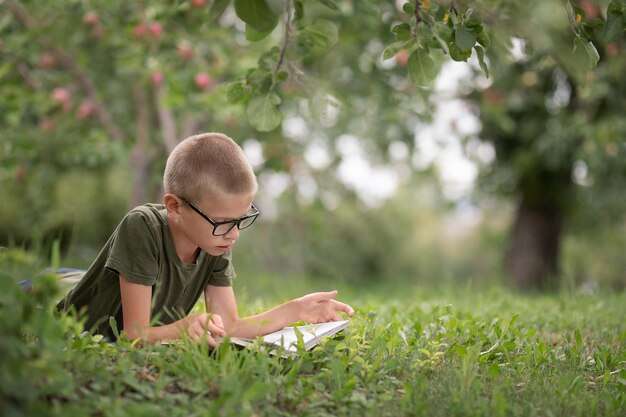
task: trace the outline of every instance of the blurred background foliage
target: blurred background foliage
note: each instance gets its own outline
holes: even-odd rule
[[[234,253],[241,281],[253,279],[255,275],[319,278],[360,285],[383,282],[395,286],[417,283],[462,285],[466,282],[514,282],[520,288],[547,288],[545,281],[559,275],[561,286],[589,289],[606,288],[623,289],[626,284],[626,237],[625,198],[626,160],[624,18],[626,10],[622,1],[545,2],[539,7],[502,1],[450,2],[410,2],[422,12],[422,24],[398,2],[359,1],[251,1],[266,4],[277,24],[263,37],[243,23],[233,1],[197,1],[112,3],[104,0],[23,1],[5,0],[0,5],[0,243],[3,257],[15,260],[16,272],[26,274],[46,265],[52,241],[60,240],[64,266],[86,267],[127,210],[136,204],[161,201],[160,181],[166,155],[181,138],[201,131],[223,131],[237,140],[252,159],[261,185],[258,202],[264,216],[239,241]],[[462,113],[475,117],[480,128],[467,132],[453,118],[433,142],[459,143],[480,172],[473,188],[450,196],[438,157],[418,164],[425,148],[419,133],[436,121],[439,109],[455,103],[460,100]],[[485,54],[490,78],[475,57],[465,64],[469,70],[457,89],[439,90],[436,83],[454,84],[443,75],[449,62],[434,34],[455,46],[455,32],[483,30],[490,35]],[[433,78],[416,82],[414,52],[428,50]],[[403,22],[415,29],[409,43],[396,44],[402,36],[390,29]],[[362,171],[347,162],[358,153],[373,169]],[[590,65],[589,39],[599,55],[598,66]],[[356,186],[353,178],[369,172],[371,184]],[[392,177],[391,193],[381,191],[380,178]],[[607,35],[607,20],[615,27],[618,14],[622,26]],[[31,253],[38,255],[39,262],[20,262]],[[264,129],[271,120],[279,120],[278,127]],[[389,60],[383,58],[390,45],[395,45]],[[537,222],[523,222],[529,212]]]

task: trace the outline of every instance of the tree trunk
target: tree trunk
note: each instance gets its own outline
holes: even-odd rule
[[[147,107],[147,101],[144,93],[141,87],[137,86],[134,90],[135,106],[136,106],[137,128],[136,141],[131,152],[131,161],[133,173],[130,207],[131,208],[141,205],[147,202],[149,175],[151,161],[148,155],[148,144],[150,129],[150,122]]]
[[[555,289],[558,284],[558,262],[559,250],[563,220],[563,210],[556,205],[539,202],[531,202],[530,198],[523,197],[517,211],[516,218],[507,255],[506,265],[508,274],[518,288],[524,290],[546,290]]]

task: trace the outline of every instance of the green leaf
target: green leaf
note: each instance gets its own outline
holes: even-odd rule
[[[336,109],[339,107],[339,103],[333,97],[328,94],[324,93],[319,93],[314,95],[310,102],[311,114],[319,121],[326,121],[330,119],[329,111],[332,107]]]
[[[118,329],[117,322],[114,316],[110,316],[109,319],[109,325],[113,333],[118,340],[120,338],[120,334]]]
[[[463,52],[470,50],[475,44],[477,40],[477,36],[474,30],[471,29],[464,26],[457,26],[455,30],[455,43],[459,48]]]
[[[625,29],[624,21],[622,12],[609,9],[604,29],[602,36],[604,42],[608,43],[612,42],[617,39]]]
[[[584,45],[586,51],[589,57],[591,64],[591,68],[595,68],[600,58],[599,54],[595,46],[592,42],[588,41],[590,42],[585,42]]]
[[[249,95],[246,90],[244,84],[241,82],[236,82],[231,84],[228,90],[227,95],[227,99],[229,103],[233,104],[242,103],[247,99]]]
[[[595,47],[592,43],[581,38],[577,37],[574,41],[574,53],[576,61],[584,64],[585,69],[592,69],[596,67],[599,60],[599,55]]]
[[[403,11],[407,14],[412,14],[415,12],[415,8],[413,4],[414,3],[407,2],[405,3],[404,3],[402,7]]]
[[[488,371],[488,372],[491,378],[494,379],[498,377],[501,373],[500,368],[497,362],[494,362],[489,366]]]
[[[477,35],[477,42],[481,45],[486,48],[488,48],[491,42],[491,40],[489,36],[485,31],[481,32]]]
[[[416,321],[413,326],[413,327],[415,331],[416,337],[418,337],[422,334],[423,330],[423,328],[420,322]]]
[[[245,29],[246,39],[253,42],[259,41],[263,39],[273,32],[271,30],[266,32],[260,32],[256,30],[251,26],[250,25],[246,25]]]
[[[271,73],[266,73],[260,81],[256,87],[258,92],[262,94],[264,94],[269,93],[269,92],[272,87],[274,81]]]
[[[266,132],[270,131],[279,126],[282,120],[282,115],[278,107],[281,102],[280,97],[274,93],[271,92],[264,95],[253,98],[248,104],[246,111],[250,124],[257,130]]]
[[[340,11],[340,8],[331,0],[319,0],[320,3],[329,8],[335,11]]]
[[[626,1],[624,0],[612,0],[607,9],[608,14],[609,13],[614,12],[622,12],[626,11]]]
[[[441,35],[435,32],[433,32],[433,37],[438,44],[439,49],[441,49],[444,53],[448,55],[450,54],[449,49],[448,43],[446,41]]]
[[[294,13],[294,17],[295,21],[300,21],[304,18],[305,14],[304,10],[304,6],[303,2],[298,0],[299,1],[295,1],[294,6],[295,11]]]
[[[585,38],[581,36],[576,36],[573,41],[573,48],[562,48],[557,51],[557,55],[568,73],[574,77],[582,80],[586,76],[587,72],[595,68],[599,60],[599,55],[594,45]]]
[[[395,42],[384,49],[382,56],[383,60],[385,60],[393,58],[400,50],[404,49],[405,43],[406,42]]]
[[[437,35],[448,44],[452,43],[454,39],[454,32],[452,28],[448,27],[448,25],[442,22],[437,22],[434,26],[432,31],[434,35]]]
[[[577,328],[574,333],[577,347],[579,348],[581,347],[583,343],[582,336],[579,330]]]
[[[480,33],[483,31],[483,27],[481,22],[478,18],[474,17],[471,17],[471,18],[464,20],[463,26],[469,29],[473,29],[475,33]]]
[[[238,17],[248,25],[258,32],[263,33],[271,31],[275,28],[278,22],[278,16],[270,9],[265,0],[235,0],[235,10]]]
[[[210,20],[213,20],[220,16],[223,13],[230,3],[230,0],[215,0],[212,4],[209,12],[209,16]]]
[[[467,350],[464,346],[456,344],[453,346],[454,350],[458,356],[458,357],[463,358],[466,356],[467,356]]]
[[[408,63],[408,71],[410,79],[415,86],[422,87],[427,86],[436,77],[437,71],[433,60],[428,53],[428,52],[423,49],[417,49],[409,56]]]
[[[564,1],[563,1],[566,12],[568,16],[572,21],[575,20],[575,12],[573,7],[570,1],[568,0]]]
[[[402,23],[394,26],[391,31],[395,34],[397,40],[400,41],[405,41],[410,39],[411,37],[411,30],[410,26],[406,23]]]
[[[471,55],[471,49],[466,51],[461,51],[461,49],[455,44],[457,43],[451,43],[449,46],[449,50],[450,56],[453,60],[458,61],[467,61],[467,60]]]
[[[481,46],[475,46],[474,50],[475,49],[479,63],[480,66],[488,79],[490,75],[489,70],[489,69],[485,61],[485,57],[484,50]]]
[[[446,7],[440,5],[435,13],[434,17],[435,21],[439,22],[443,21],[443,19],[446,14],[448,10]]]
[[[327,48],[335,44],[338,40],[338,31],[336,26],[331,22],[324,20],[317,20],[311,24],[304,26],[301,30],[301,35],[306,37],[312,41],[312,47]]]

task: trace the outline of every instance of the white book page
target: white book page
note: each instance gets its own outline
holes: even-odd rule
[[[307,348],[311,347],[310,343],[315,341],[321,337],[334,334],[344,328],[349,324],[349,320],[345,320],[334,322],[313,324],[302,326],[297,326],[298,330],[302,333],[304,343]],[[281,340],[282,342],[282,347],[288,350],[296,351],[295,345],[297,344],[297,336],[294,327],[286,327],[278,331],[264,336],[263,341],[269,344],[274,344],[281,347]]]

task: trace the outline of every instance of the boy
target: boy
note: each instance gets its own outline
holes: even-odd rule
[[[112,315],[128,338],[152,342],[179,338],[186,334],[197,342],[204,340],[214,348],[225,335],[250,338],[278,330],[296,321],[317,322],[340,320],[339,311],[353,316],[352,307],[334,300],[337,291],[308,294],[251,317],[239,318],[232,283],[235,274],[231,258],[231,249],[239,237],[240,230],[252,225],[260,213],[252,203],[257,189],[256,177],[242,150],[231,138],[219,133],[208,133],[190,137],[181,142],[168,157],[164,175],[164,205],[147,204],[133,209],[125,216],[85,275],[57,306],[61,309],[74,308],[87,314],[86,328],[95,330],[111,339],[116,339],[108,323]],[[204,293],[208,313],[188,315],[195,303]]]

